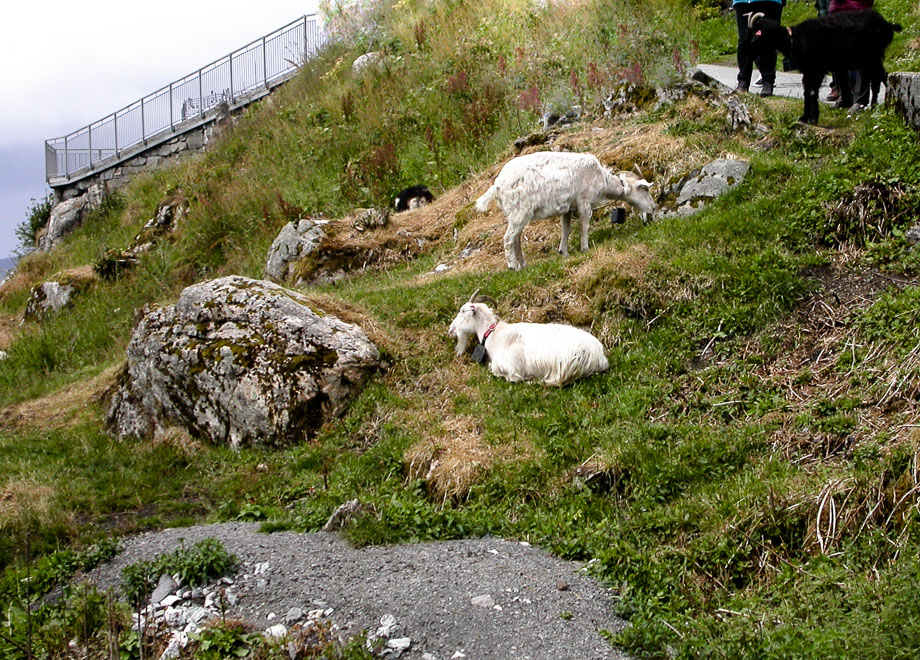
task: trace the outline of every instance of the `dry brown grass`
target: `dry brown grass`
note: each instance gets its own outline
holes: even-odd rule
[[[527,454],[518,447],[492,445],[485,440],[482,429],[474,418],[467,416],[450,416],[432,430],[432,436],[416,444],[406,452],[403,459],[410,479],[421,479],[425,481],[430,495],[436,501],[457,503],[463,501],[478,478],[499,462],[523,460]]]
[[[122,365],[118,365],[106,369],[94,377],[79,381],[41,398],[30,400],[0,409],[0,428],[12,431],[22,431],[30,429],[54,429],[67,428],[96,420],[98,416],[97,405],[104,393],[111,387]]]
[[[45,518],[50,510],[55,493],[54,489],[47,485],[38,483],[31,479],[25,478],[10,482],[0,490],[0,530],[15,522],[34,517]]]

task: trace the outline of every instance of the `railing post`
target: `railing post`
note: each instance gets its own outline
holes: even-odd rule
[[[169,85],[169,103],[170,123],[170,127],[173,132],[175,129],[174,123],[173,92],[173,84],[172,81]]]
[[[142,96],[141,101],[141,108],[140,106],[141,114],[141,125],[142,141],[145,145],[146,143],[145,116],[145,110],[144,99]]]
[[[69,178],[69,136],[65,136],[64,141],[64,176]]]
[[[229,103],[232,104],[234,96],[233,81],[233,53],[231,52],[229,56],[229,69],[230,81],[229,79],[230,85],[230,96]]]
[[[263,78],[263,84],[267,90],[268,87],[267,78],[267,62],[266,43],[266,39],[264,35],[262,41],[262,48]]]
[[[92,124],[88,124],[88,151],[89,167],[91,170],[93,164],[92,149]]]
[[[204,113],[203,84],[202,81],[202,69],[198,69],[199,105],[199,114],[200,118],[203,117]]]
[[[303,20],[303,37],[304,35],[303,47],[301,55],[301,60],[306,62],[307,46],[307,17],[308,16],[304,15]]]
[[[117,116],[117,112],[113,114],[114,136],[115,155],[117,159],[119,154],[118,141],[118,129]]]

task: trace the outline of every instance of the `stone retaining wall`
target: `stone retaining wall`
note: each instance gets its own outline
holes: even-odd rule
[[[886,92],[886,103],[893,103],[897,111],[911,127],[920,131],[920,73],[912,72],[897,72],[889,74]]]
[[[201,124],[183,133],[174,135],[152,144],[135,155],[94,174],[70,183],[52,186],[56,203],[77,197],[89,191],[102,197],[126,184],[137,174],[171,165],[186,156],[203,151],[242,111],[242,107],[232,110],[225,106],[213,116],[204,120]]]

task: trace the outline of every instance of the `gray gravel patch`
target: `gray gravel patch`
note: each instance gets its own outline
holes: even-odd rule
[[[628,658],[603,638],[601,631],[615,633],[629,625],[612,614],[612,593],[584,573],[578,563],[559,560],[528,544],[488,538],[354,549],[336,533],[258,533],[257,523],[226,523],[158,531],[124,539],[121,554],[88,574],[87,579],[101,589],[118,588],[122,567],[213,536],[242,562],[230,588],[238,598],[226,613],[265,629],[292,612],[325,609],[329,618],[346,636],[378,629],[384,616],[395,619],[389,637],[412,639],[402,658],[443,660],[464,657],[470,660],[592,660]]]

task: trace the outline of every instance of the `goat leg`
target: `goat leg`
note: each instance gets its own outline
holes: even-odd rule
[[[559,253],[564,256],[568,256],[568,244],[571,228],[571,221],[572,215],[571,211],[567,211],[561,215],[561,221],[562,235],[559,247]]]
[[[587,251],[589,246],[588,239],[590,218],[592,214],[592,208],[590,204],[586,203],[580,203],[578,208],[581,227],[581,241],[580,248],[582,252]]]

